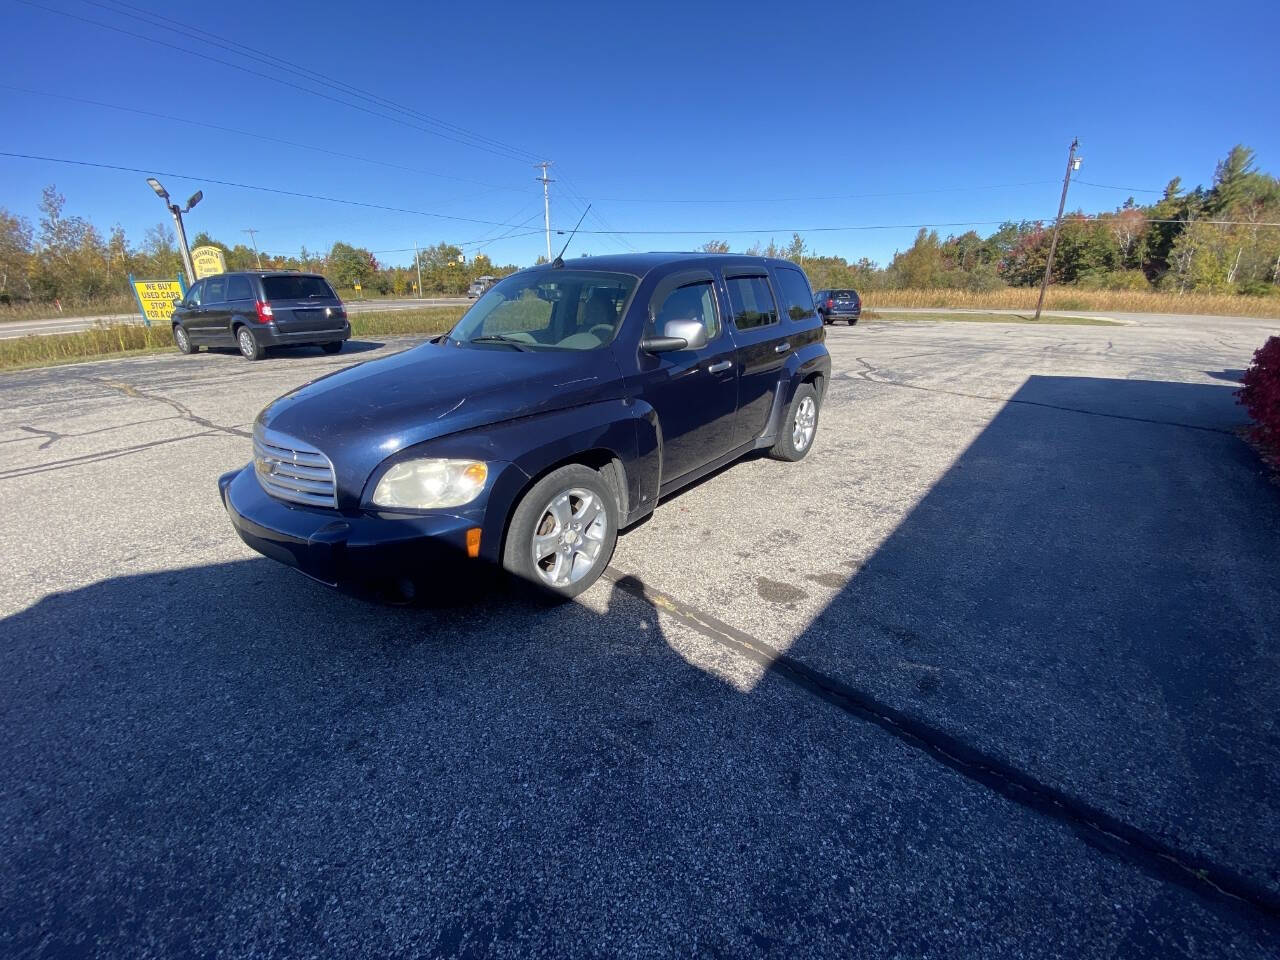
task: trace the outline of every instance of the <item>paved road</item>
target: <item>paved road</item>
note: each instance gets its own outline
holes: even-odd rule
[[[358,344],[338,358],[303,351],[250,365],[232,355],[156,356],[30,371],[0,377],[0,555],[7,559],[0,595],[0,768],[8,771],[0,816],[0,954],[7,956],[354,955],[546,956],[1273,957],[1280,953],[1280,493],[1236,434],[1235,377],[1275,323],[1149,318],[1126,328],[900,323],[829,329],[835,368],[813,454],[798,466],[753,458],[673,498],[619,542],[611,578],[563,608],[538,608],[504,595],[425,610],[385,609],[346,599],[244,549],[218,506],[214,477],[247,460],[253,414],[286,387],[407,344]]]
[[[46,335],[71,332],[87,329],[99,323],[142,323],[139,313],[131,313],[103,315],[87,317],[73,317],[23,321],[0,321],[0,339],[13,338],[31,335]],[[446,298],[395,299],[360,301],[351,301],[346,304],[349,313],[376,312],[410,309],[428,306],[453,306],[470,304],[472,300],[465,297]]]

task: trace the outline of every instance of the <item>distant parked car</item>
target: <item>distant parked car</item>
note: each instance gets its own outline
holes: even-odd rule
[[[856,290],[848,289],[828,289],[815,292],[815,306],[825,323],[829,324],[837,320],[846,320],[850,326],[856,324],[861,314],[861,300]]]
[[[470,298],[478,298],[484,294],[487,290],[497,282],[497,277],[486,275],[475,278],[470,285],[467,294]]]
[[[193,284],[182,301],[176,301],[172,319],[174,340],[181,353],[193,354],[202,346],[235,346],[247,360],[260,360],[268,347],[287,345],[318,345],[327,353],[338,353],[352,332],[343,303],[322,275],[271,271],[227,273],[204,278]]]
[[[618,530],[638,522],[668,495],[756,449],[786,461],[802,460],[814,443],[831,362],[806,276],[790,261],[743,256],[650,253],[556,261],[506,277],[469,309],[448,334],[418,347],[313,381],[265,407],[254,424],[253,462],[218,479],[222,499],[237,533],[249,546],[335,587],[371,581],[392,585],[401,598],[441,588],[441,574],[493,566],[560,598],[574,597],[598,579],[610,560]],[[761,480],[753,496],[763,501],[778,495],[777,483]]]

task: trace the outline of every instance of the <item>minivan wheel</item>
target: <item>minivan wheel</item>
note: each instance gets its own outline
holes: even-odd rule
[[[343,349],[343,341],[337,341],[320,344],[322,351],[326,354],[337,354]]]
[[[193,354],[198,352],[199,348],[193,344],[184,328],[179,325],[174,325],[173,330],[173,334],[176,346],[181,353],[187,355]]]
[[[790,405],[777,440],[770,453],[778,459],[794,462],[803,458],[812,447],[818,425],[819,395],[812,383],[805,383],[798,387]]]
[[[253,361],[261,359],[264,355],[265,351],[252,332],[248,327],[242,326],[237,330],[237,342],[240,353],[248,360]]]
[[[521,500],[514,513],[508,529],[503,559],[503,567],[545,596],[568,600],[588,589],[605,570],[616,546],[618,515],[618,498],[610,483],[597,471],[582,464],[570,464],[553,471],[534,485]]]

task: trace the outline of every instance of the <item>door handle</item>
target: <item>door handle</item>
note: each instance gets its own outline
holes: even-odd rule
[[[787,352],[790,348],[789,342],[783,341],[775,346],[775,353],[781,354]]]
[[[711,364],[706,368],[708,373],[714,374],[728,370],[733,366],[733,361],[728,360],[724,360],[719,362]]]

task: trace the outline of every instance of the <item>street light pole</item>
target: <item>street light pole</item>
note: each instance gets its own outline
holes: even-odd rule
[[[198,191],[189,199],[186,208],[181,208],[176,203],[172,203],[166,189],[154,178],[148,178],[147,183],[162,200],[171,214],[174,222],[181,255],[187,272],[189,285],[197,280],[182,219],[183,214],[189,212],[199,203],[203,196],[202,191]]]
[[[1070,148],[1057,217],[1056,219],[1044,275],[1035,312],[1034,320],[1039,321],[1052,268],[1066,198],[1071,175],[1074,169],[1078,168],[1080,162],[1076,155],[1076,151],[1078,147],[1078,138],[1073,138]]]

